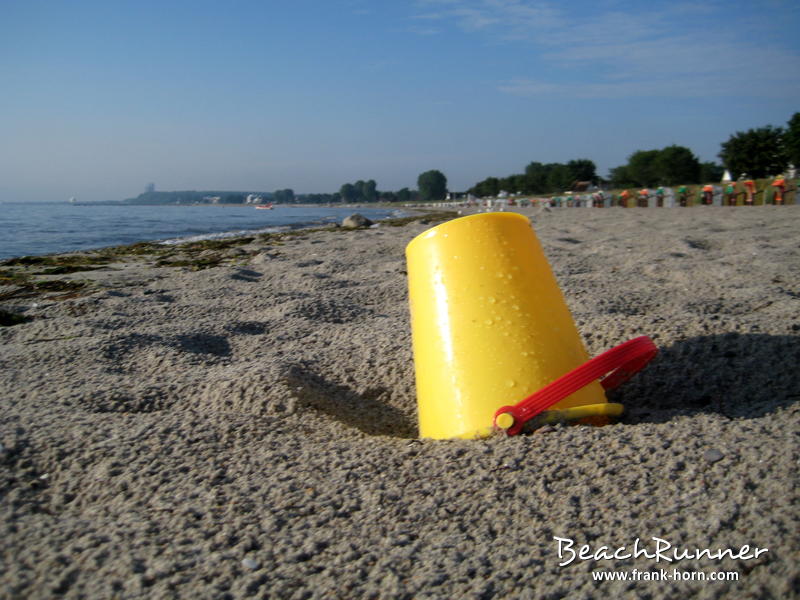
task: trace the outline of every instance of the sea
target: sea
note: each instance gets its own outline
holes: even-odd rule
[[[167,244],[238,236],[256,233],[271,233],[297,228],[339,223],[347,216],[357,212],[376,222],[381,219],[404,215],[402,211],[378,207],[314,206],[274,205],[274,210],[257,210],[251,205],[197,205],[191,206],[167,205],[163,206],[110,204],[30,203],[0,203],[0,260],[15,257],[79,251],[155,240]]]

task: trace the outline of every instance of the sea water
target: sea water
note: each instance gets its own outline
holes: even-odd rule
[[[348,215],[357,212],[374,221],[402,214],[390,208],[357,208],[338,206],[302,206],[276,205],[273,210],[256,210],[254,206],[242,205],[153,206],[52,203],[0,203],[0,259],[30,255],[71,252],[148,241],[170,243],[282,231],[288,229],[339,222]]]

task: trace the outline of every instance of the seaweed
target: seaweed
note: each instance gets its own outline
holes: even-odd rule
[[[109,257],[102,254],[87,253],[85,254],[50,255],[46,256],[26,256],[8,259],[0,263],[5,266],[14,267],[28,267],[35,266],[48,268],[38,274],[49,274],[68,273],[87,270],[94,270],[100,265],[106,264],[110,261]]]
[[[255,237],[235,237],[231,238],[198,241],[181,244],[178,247],[183,250],[190,252],[194,252],[210,250],[224,250],[235,246],[248,244],[254,241]]]
[[[30,277],[27,273],[9,270],[0,270],[0,285],[24,285],[30,282]]]
[[[34,272],[33,275],[48,275],[69,274],[84,271],[92,271],[97,269],[100,267],[84,266],[75,265],[73,266],[60,266],[48,268],[41,271]]]
[[[156,267],[187,267],[194,271],[201,270],[218,266],[223,260],[224,257],[217,255],[203,257],[169,260],[164,259],[160,260],[156,263]]]
[[[0,310],[0,326],[6,327],[20,324],[31,321],[33,319],[22,314],[14,313],[1,309]]]
[[[4,293],[0,293],[0,300],[6,300],[14,298],[29,298],[44,294],[63,292],[67,293],[57,296],[50,296],[49,299],[58,300],[62,300],[76,297],[83,294],[81,292],[87,287],[89,282],[85,281],[69,280],[55,280],[33,281],[29,279],[15,281],[17,287]]]
[[[110,257],[133,256],[160,255],[170,251],[163,245],[152,242],[139,242],[130,245],[116,246],[107,248],[102,251],[104,256]]]
[[[46,281],[37,281],[33,283],[33,290],[41,292],[53,292],[74,291],[85,288],[88,283],[84,281],[66,280],[48,280]]]

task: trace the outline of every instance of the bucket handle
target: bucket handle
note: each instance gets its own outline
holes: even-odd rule
[[[606,351],[566,374],[512,406],[505,406],[497,410],[494,416],[494,426],[510,435],[517,435],[525,423],[550,407],[594,381],[602,377],[600,382],[604,389],[609,390],[615,388],[628,380],[654,358],[659,350],[648,336],[640,336]]]

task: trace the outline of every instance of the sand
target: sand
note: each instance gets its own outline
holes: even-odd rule
[[[628,407],[622,422],[604,427],[550,425],[529,435],[472,441],[418,440],[403,247],[429,224],[309,233],[272,243],[253,242],[228,252],[233,258],[207,269],[157,267],[147,256],[68,276],[95,281],[85,294],[54,302],[45,297],[7,300],[0,306],[35,318],[0,330],[0,591],[5,598],[134,598],[789,598],[800,586],[798,451],[800,380],[800,207],[745,208],[528,210],[591,355],[640,335],[651,335],[661,352],[646,370],[609,396]],[[600,546],[655,549],[654,536],[681,549],[769,549],[756,558],[688,559],[670,563],[641,555],[604,559]],[[556,537],[590,545],[589,557],[560,567]],[[676,574],[686,578],[732,571],[739,581],[646,581],[641,578]],[[592,572],[637,574],[640,581],[594,581]]]

